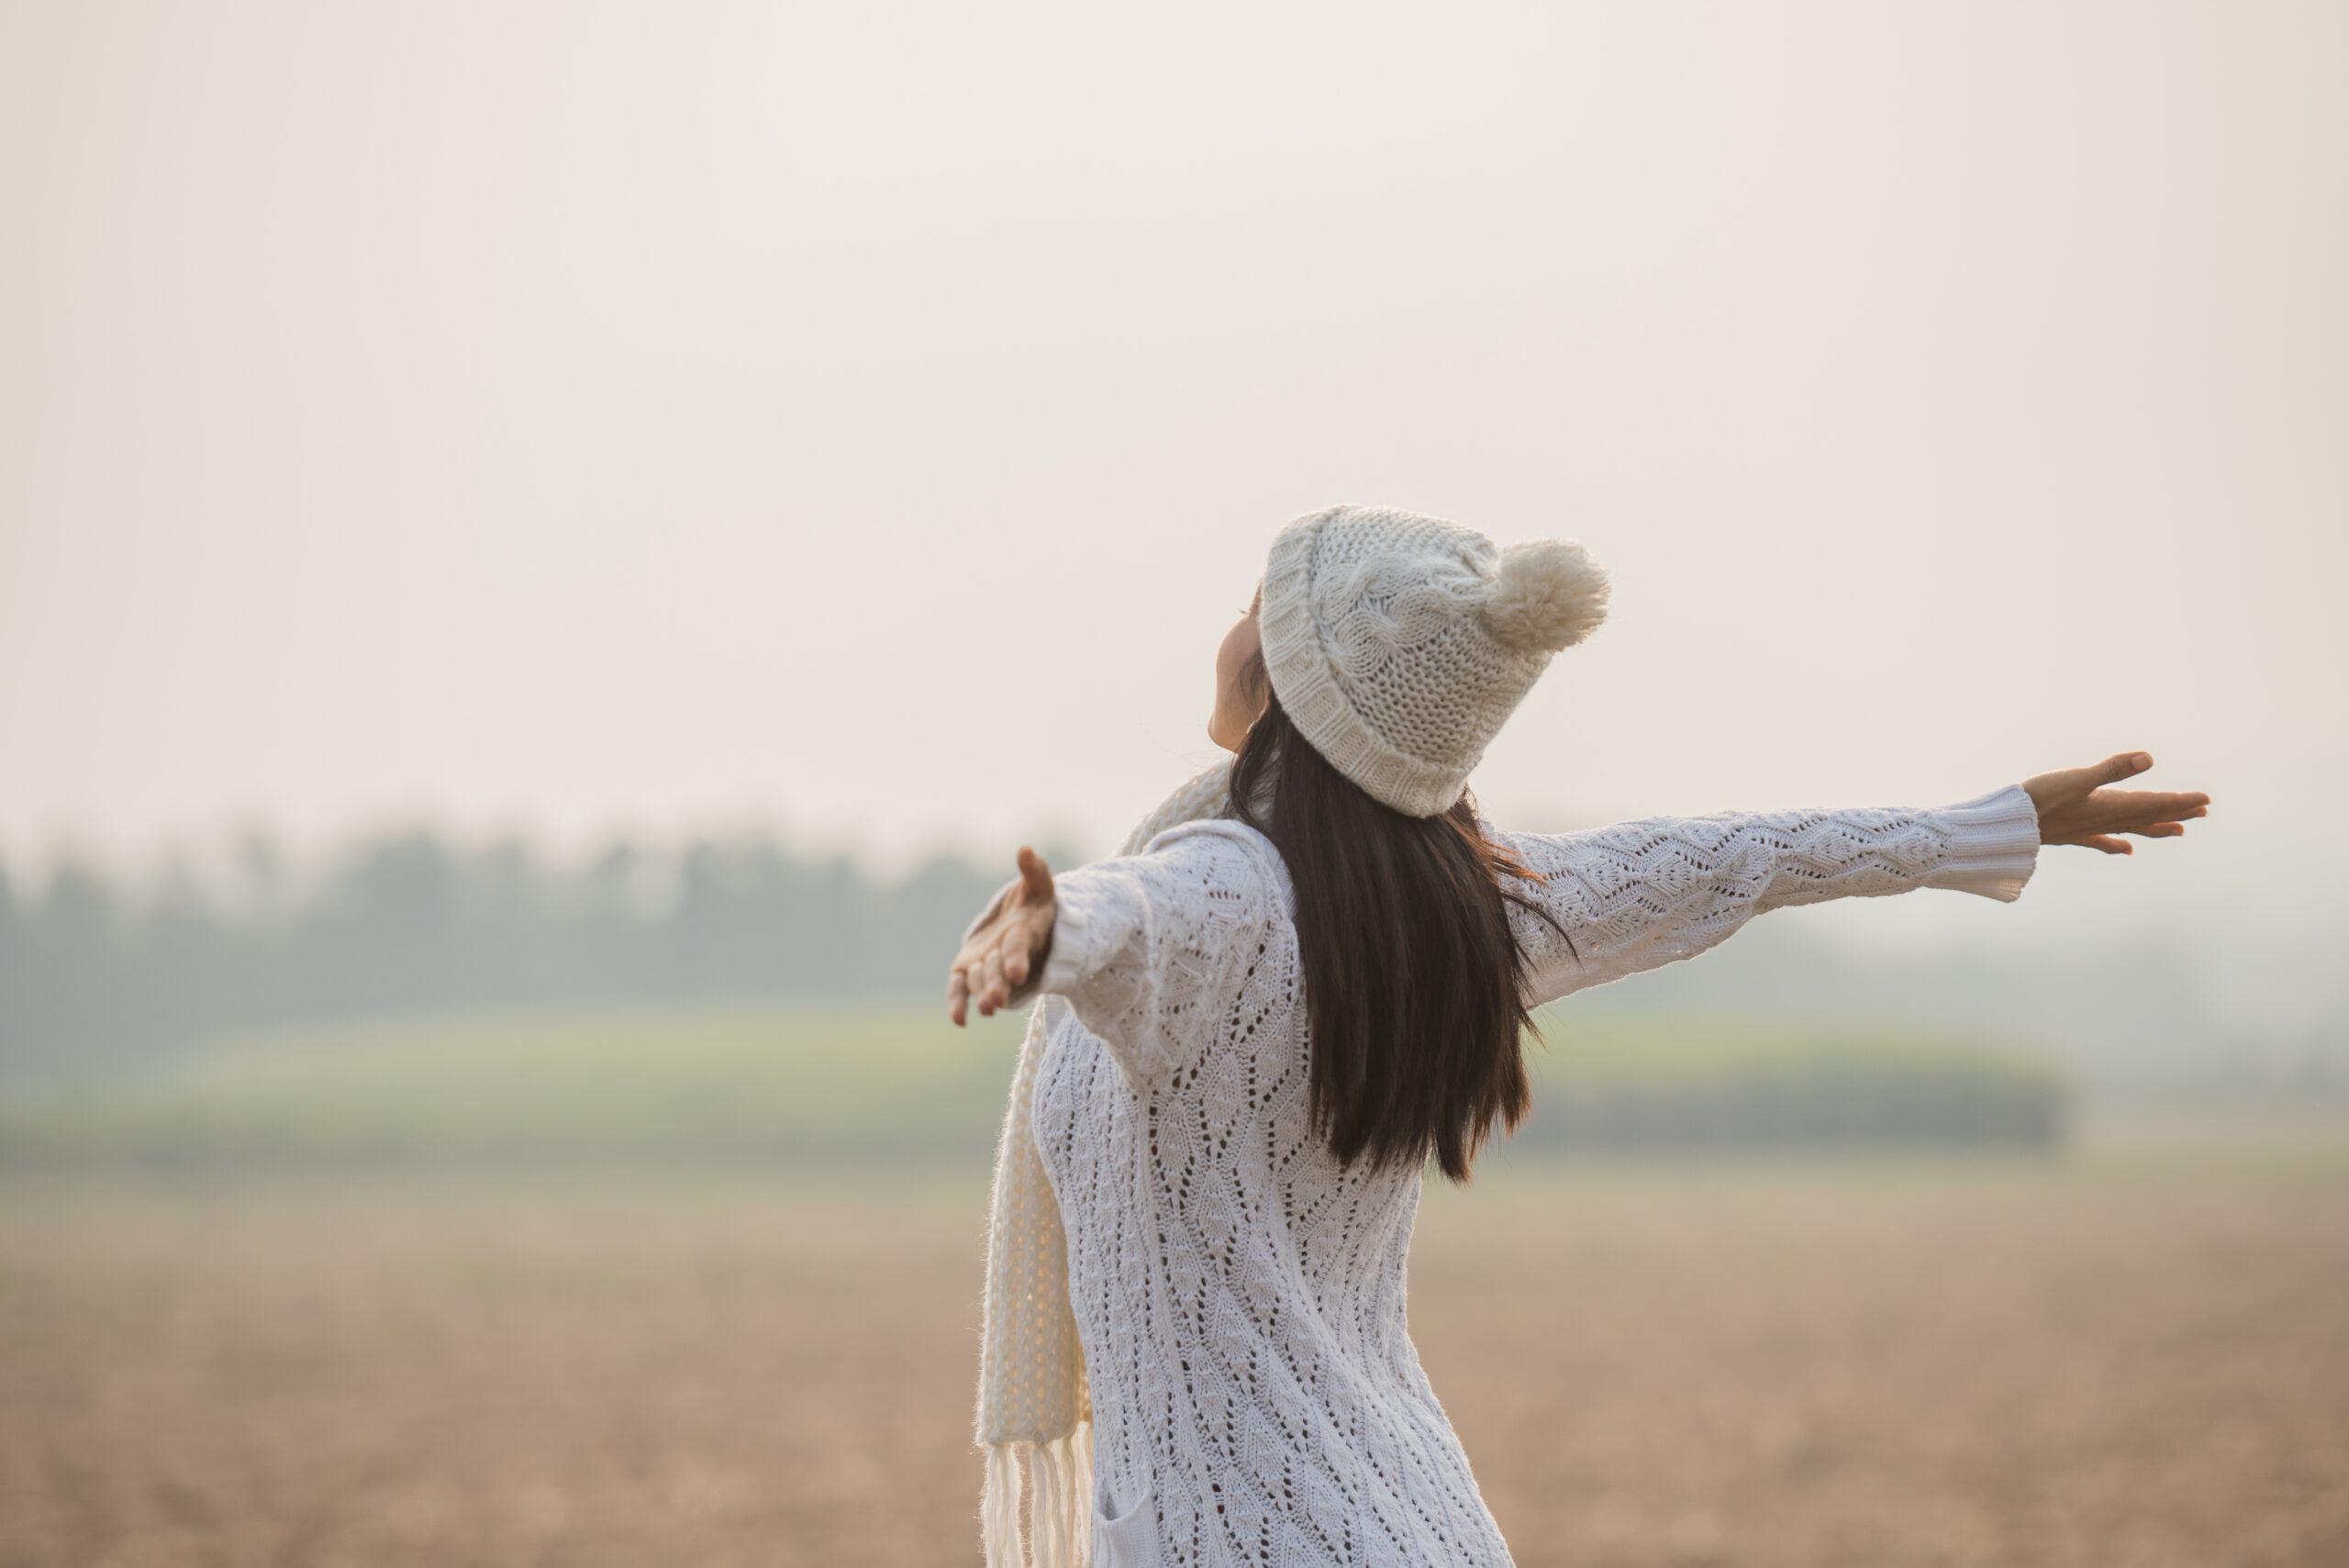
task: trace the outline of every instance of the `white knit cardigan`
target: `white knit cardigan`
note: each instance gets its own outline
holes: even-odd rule
[[[1234,820],[1203,820],[1158,833],[1131,853],[1061,876],[1052,949],[1013,1088],[992,1217],[978,1436],[989,1450],[985,1528],[989,1568],[1015,1568],[1022,1554],[1018,1455],[1030,1453],[1035,1562],[1049,1568],[1506,1564],[1508,1552],[1406,1332],[1405,1267],[1421,1173],[1338,1162],[1315,1133],[1308,1106],[1308,1043],[1288,879],[1271,841]],[[1536,1003],[1704,951],[1771,907],[1934,886],[2013,900],[2035,866],[2037,819],[2027,794],[2014,786],[1956,806],[1659,818],[1561,836],[1493,833],[1543,880],[1522,886],[1573,939],[1512,907]],[[1206,774],[1145,826],[1217,806]]]

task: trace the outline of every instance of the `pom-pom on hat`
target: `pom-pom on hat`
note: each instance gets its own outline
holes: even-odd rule
[[[1297,730],[1344,775],[1388,807],[1416,818],[1438,815],[1454,805],[1490,741],[1556,651],[1581,641],[1604,619],[1609,588],[1606,574],[1577,543],[1545,539],[1498,550],[1481,534],[1438,519],[1394,510],[1341,506],[1299,518],[1278,534],[1272,548],[1259,608],[1264,656],[1273,688]]]

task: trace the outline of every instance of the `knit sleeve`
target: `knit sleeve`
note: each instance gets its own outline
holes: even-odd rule
[[[1926,887],[1955,889],[2005,901],[2016,899],[2034,869],[2039,833],[2035,806],[2018,784],[1957,806],[1931,809],[1860,809],[1655,818],[1558,836],[1495,832],[1494,840],[1516,852],[1542,881],[1513,884],[1564,931],[1521,909],[1511,909],[1512,923],[1527,953],[1535,1003],[1702,953],[1768,909],[1846,896],[1876,896]]]
[[[1080,1022],[1105,1043],[1130,1079],[1141,1085],[1154,1082],[1188,1064],[1212,1035],[1218,1001],[1237,992],[1243,973],[1263,952],[1277,892],[1263,856],[1214,828],[1193,828],[1160,838],[1152,852],[1101,861],[1059,878],[1052,949],[1036,988],[1066,997]]]

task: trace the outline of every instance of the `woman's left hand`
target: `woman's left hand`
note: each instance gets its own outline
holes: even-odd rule
[[[2206,816],[2210,798],[2206,794],[2117,790],[2107,786],[2149,770],[2153,761],[2147,752],[2120,753],[2100,763],[2033,776],[2022,784],[2037,809],[2043,843],[2087,846],[2110,854],[2132,854],[2132,847],[2121,834],[2156,839],[2182,835],[2186,820]]]
[[[1049,956],[1056,917],[1056,891],[1048,865],[1032,849],[1023,846],[1017,860],[1021,881],[1010,887],[970,935],[952,962],[948,995],[951,1018],[958,1026],[964,1025],[970,1005],[985,1017],[1008,1006],[1012,994],[1044,966]]]

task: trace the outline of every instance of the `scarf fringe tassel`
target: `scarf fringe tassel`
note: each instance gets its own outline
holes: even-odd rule
[[[987,1444],[982,1522],[986,1568],[1086,1568],[1091,1557],[1093,1462],[1091,1424],[1081,1421],[1071,1433],[1047,1442],[1008,1441]],[[1020,1507],[1024,1462],[1030,1496],[1024,1530]]]

